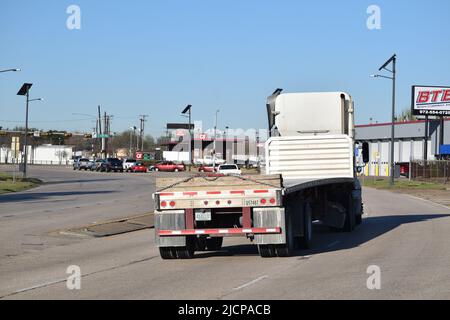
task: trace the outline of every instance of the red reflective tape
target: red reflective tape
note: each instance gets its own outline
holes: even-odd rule
[[[200,234],[205,235],[218,235],[237,234],[241,234],[243,235],[251,233],[254,234],[277,234],[281,233],[281,228],[277,227],[275,228],[241,228],[219,229],[196,229],[174,230],[161,230],[157,233],[161,236],[177,236],[196,235]]]
[[[221,191],[209,191],[208,190],[207,195],[214,195],[221,194]]]
[[[158,195],[163,196],[174,196],[174,193],[161,193]]]
[[[270,191],[268,190],[254,190],[254,193],[267,193]]]
[[[230,191],[230,194],[245,194],[245,191],[241,190],[237,191]]]
[[[199,194],[196,192],[183,192],[183,195],[188,196],[194,196]]]

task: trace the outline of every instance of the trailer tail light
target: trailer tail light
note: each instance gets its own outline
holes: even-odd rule
[[[216,202],[216,205],[220,205],[220,201],[218,199]]]
[[[265,205],[267,202],[267,200],[266,199],[262,199],[260,200],[261,204]]]
[[[171,207],[175,207],[176,203],[175,201],[171,201],[170,204]]]
[[[231,202],[233,201],[229,200],[227,201],[228,205],[231,205],[233,203]]]
[[[206,206],[210,203],[208,201],[204,201],[204,205]]]
[[[161,207],[166,207],[167,206],[167,202],[166,201],[162,201],[161,203]]]
[[[276,199],[275,198],[271,198],[270,201],[271,204],[275,204],[276,203]]]

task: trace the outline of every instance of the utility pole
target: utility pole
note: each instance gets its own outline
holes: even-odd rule
[[[99,104],[98,109],[98,127],[99,129],[97,137],[97,139],[99,135],[102,135],[102,130],[101,113],[101,108]],[[101,147],[100,154],[101,152],[101,157],[104,158],[103,149],[104,151],[104,141],[102,137],[101,143]]]
[[[149,116],[147,115],[140,115],[140,128],[141,146],[141,150],[143,153],[144,149],[144,137],[145,123],[147,120],[145,119]]]
[[[215,117],[214,135],[213,152],[213,170],[215,169],[216,163],[216,136],[218,117],[219,110],[216,110]]]
[[[107,141],[105,137],[105,136],[108,132],[107,125],[107,115],[105,110],[104,115],[104,119],[103,117],[104,125],[104,135],[102,137],[102,151],[104,154],[103,158],[106,158],[107,150]]]

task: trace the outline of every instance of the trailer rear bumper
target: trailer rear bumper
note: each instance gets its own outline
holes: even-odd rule
[[[197,229],[175,230],[162,230],[158,231],[158,235],[161,237],[191,236],[195,235],[214,236],[243,235],[241,236],[248,235],[279,234],[282,232],[281,227],[269,228],[233,228],[211,229]]]

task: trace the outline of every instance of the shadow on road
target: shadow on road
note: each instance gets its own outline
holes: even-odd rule
[[[419,214],[415,215],[402,215],[390,216],[368,217],[363,220],[363,224],[355,229],[353,233],[335,232],[331,232],[328,228],[318,226],[314,228],[313,244],[311,249],[303,250],[295,250],[293,256],[304,256],[354,248],[359,246],[385,234],[398,227],[405,224],[422,222],[435,219],[450,217],[450,214]],[[244,245],[226,246],[226,241],[222,250],[217,252],[196,252],[195,258],[222,257],[227,257],[236,255],[247,256],[254,256],[259,255],[258,250],[256,245]]]
[[[100,194],[109,194],[117,191],[78,191],[56,192],[35,192],[15,194],[10,194],[0,195],[0,203],[17,202],[35,201],[47,199],[56,197],[73,196],[93,195]]]

